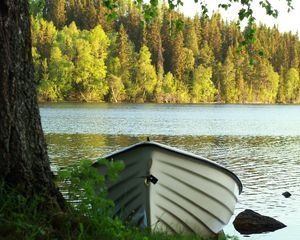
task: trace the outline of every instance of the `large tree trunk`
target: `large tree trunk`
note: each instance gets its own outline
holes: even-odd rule
[[[36,95],[36,86],[33,75],[33,65],[31,51],[30,19],[27,0],[0,0],[0,179],[10,186],[30,197],[34,194],[41,194],[52,199],[57,202],[62,206],[63,202],[61,195],[54,184],[42,129]]]

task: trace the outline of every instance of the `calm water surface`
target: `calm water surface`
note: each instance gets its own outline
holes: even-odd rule
[[[49,153],[54,170],[75,163],[84,158],[96,158],[118,149],[140,141],[144,141],[148,135],[153,140],[201,155],[219,163],[236,173],[244,184],[244,190],[239,199],[235,215],[247,208],[257,211],[262,214],[274,217],[286,224],[287,228],[271,233],[246,236],[240,236],[230,223],[225,229],[226,233],[238,236],[242,239],[267,240],[299,239],[300,233],[300,105],[162,105],[149,104],[145,105],[124,104],[120,105],[106,104],[46,104],[40,106],[43,128],[46,134]],[[281,194],[285,191],[292,192],[292,197],[286,199]]]

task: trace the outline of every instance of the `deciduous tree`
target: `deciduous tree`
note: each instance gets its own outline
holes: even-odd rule
[[[139,57],[137,64],[136,75],[136,84],[139,90],[137,93],[137,98],[140,98],[144,101],[149,100],[147,101],[151,100],[152,93],[155,87],[157,82],[157,78],[155,69],[153,65],[151,65],[151,54],[148,48],[144,45],[140,48]]]
[[[200,65],[196,68],[194,75],[193,86],[192,91],[193,97],[192,101],[196,103],[203,102],[214,102],[215,98],[215,95],[217,91],[212,81],[212,69],[211,67],[205,68],[204,66]]]
[[[294,68],[290,68],[287,72],[285,78],[286,78],[285,82],[286,86],[285,85],[286,90],[286,94],[285,95],[287,102],[292,103],[296,101],[300,97],[299,95],[300,83],[299,76],[299,72],[298,70]]]

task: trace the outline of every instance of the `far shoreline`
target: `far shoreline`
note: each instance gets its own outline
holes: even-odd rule
[[[291,106],[289,105],[295,106],[300,105],[300,102],[294,103],[265,103],[259,102],[239,103],[235,103],[215,102],[209,102],[189,103],[183,103],[169,102],[165,103],[153,102],[115,102],[95,101],[38,101],[38,106],[42,105],[69,104],[79,104],[77,105],[83,104],[81,105],[89,104],[93,104],[98,105],[102,104],[117,105],[164,105],[270,105],[270,106],[274,105]]]

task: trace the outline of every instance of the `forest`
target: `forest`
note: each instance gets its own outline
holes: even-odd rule
[[[114,16],[101,0],[58,0],[48,1],[45,5],[42,1],[30,0],[31,16],[32,51],[39,102],[43,101],[126,102],[141,103],[145,102],[166,103],[300,103],[299,57],[300,49],[300,42],[297,34],[280,32],[276,26],[271,28],[261,24],[256,26],[255,39],[247,50],[239,48],[245,34],[235,22],[225,22],[217,11],[210,17],[199,15],[187,17],[178,11],[169,9],[164,3],[160,5],[157,16],[145,21],[141,10],[130,0],[116,0],[118,14]]]

